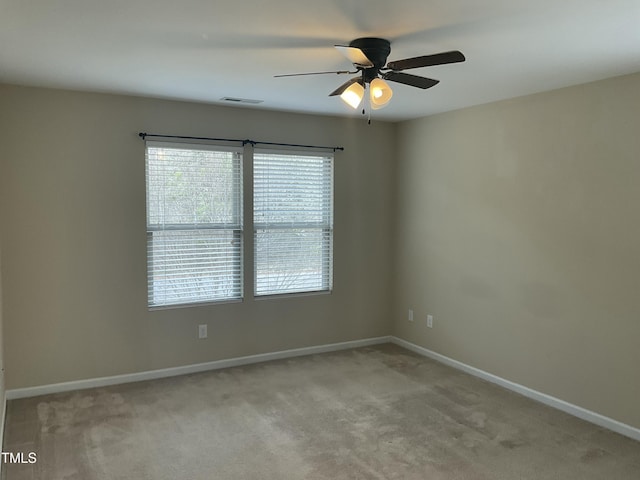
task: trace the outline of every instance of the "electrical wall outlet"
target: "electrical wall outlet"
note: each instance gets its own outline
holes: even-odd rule
[[[207,324],[200,324],[198,327],[198,338],[201,339],[207,338],[208,334],[207,333]]]
[[[433,328],[433,316],[431,315],[427,315],[427,327],[429,328]]]
[[[408,312],[408,320],[412,322],[414,321],[414,313],[412,309],[409,309]]]

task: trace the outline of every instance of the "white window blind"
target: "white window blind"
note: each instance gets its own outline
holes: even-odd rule
[[[255,296],[294,293],[328,291],[332,290],[333,261],[333,155],[278,153],[256,150],[254,154],[254,240],[255,262]]]
[[[242,218],[242,150],[208,145],[174,144],[147,142],[146,148],[148,286],[148,306],[154,307],[210,302],[242,298],[242,247],[243,241]]]

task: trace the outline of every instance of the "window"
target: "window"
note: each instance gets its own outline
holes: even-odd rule
[[[268,151],[256,150],[254,154],[253,170],[254,180],[254,208],[255,296],[293,293],[328,291],[332,290],[333,202],[333,156],[324,154],[273,153]]]
[[[242,226],[242,150],[208,145],[174,144],[147,142],[146,146],[148,307],[155,307],[241,299],[243,294],[242,272],[243,231]]]

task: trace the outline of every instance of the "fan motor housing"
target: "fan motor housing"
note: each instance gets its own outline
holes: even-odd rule
[[[374,69],[377,71],[386,65],[387,58],[391,51],[390,42],[386,39],[366,37],[356,39],[350,42],[349,46],[360,49],[365,55],[374,65]]]

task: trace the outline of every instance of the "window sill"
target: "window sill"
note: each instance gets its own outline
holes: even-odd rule
[[[197,307],[214,306],[219,305],[241,303],[245,300],[242,298],[237,299],[232,299],[215,301],[203,302],[192,303],[151,306],[147,307],[148,311],[168,310],[173,309],[179,309]]]
[[[305,292],[274,294],[255,296],[254,294],[253,299],[256,301],[272,300],[290,298],[304,297],[315,296],[327,296],[332,294],[332,290],[323,290],[321,291]]]

